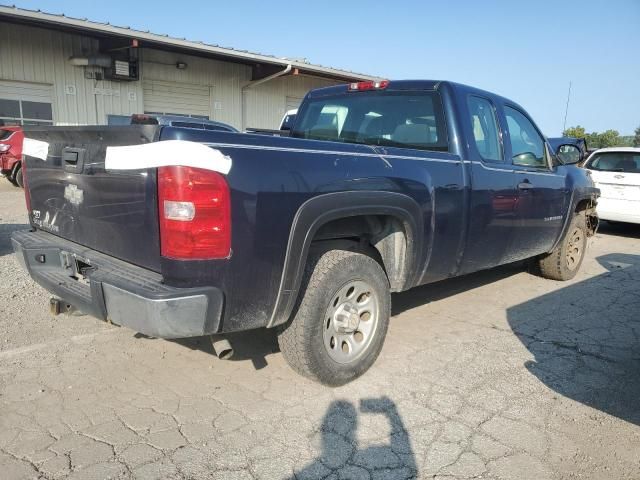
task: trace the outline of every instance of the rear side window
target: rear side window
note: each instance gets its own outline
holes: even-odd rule
[[[597,154],[593,158],[586,167],[593,170],[606,171],[628,173],[640,173],[640,152],[607,152],[603,153]]]
[[[486,99],[475,96],[468,96],[468,105],[475,143],[478,150],[482,158],[487,161],[503,162],[503,154],[499,134],[499,129],[495,112],[492,104]]]
[[[307,99],[299,112],[291,137],[371,145],[401,147],[426,150],[447,151],[448,146],[443,110],[438,92],[420,92],[377,91],[373,92],[353,92],[334,96]]]

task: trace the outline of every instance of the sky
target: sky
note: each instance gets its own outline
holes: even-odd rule
[[[511,0],[475,0],[313,1],[206,1],[186,0],[175,1],[113,0],[106,2],[90,2],[86,0],[13,0],[18,7],[64,14],[218,45],[289,58],[304,58],[313,63],[394,79],[429,79],[457,81],[497,93],[521,104],[531,115],[547,136],[558,136],[562,133],[569,82],[572,86],[566,126],[582,125],[589,131],[618,130],[621,135],[630,135],[640,124],[640,0]]]

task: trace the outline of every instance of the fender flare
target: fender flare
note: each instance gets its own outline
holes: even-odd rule
[[[294,218],[290,232],[280,284],[274,308],[267,327],[273,327],[286,322],[293,311],[300,287],[311,243],[318,229],[328,222],[342,218],[364,215],[385,215],[395,217],[402,221],[407,238],[406,263],[408,267],[404,283],[405,289],[415,285],[423,263],[424,228],[423,211],[419,204],[409,196],[400,193],[381,191],[348,191],[322,194],[308,200],[300,206]]]

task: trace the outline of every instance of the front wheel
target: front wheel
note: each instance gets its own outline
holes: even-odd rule
[[[329,386],[339,386],[357,378],[369,369],[379,355],[386,335],[390,314],[390,292],[389,283],[384,271],[377,261],[364,253],[342,250],[327,250],[310,256],[303,281],[300,299],[291,321],[280,331],[278,339],[281,350],[286,360],[298,373]]]
[[[574,216],[565,235],[561,241],[552,252],[538,259],[539,270],[542,276],[549,279],[565,281],[574,278],[578,271],[583,261],[585,255],[587,243],[587,231],[586,216],[581,213]]]

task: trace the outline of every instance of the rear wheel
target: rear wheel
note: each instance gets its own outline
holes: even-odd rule
[[[586,216],[581,213],[574,216],[565,235],[562,240],[551,253],[539,258],[538,263],[540,273],[543,277],[556,280],[569,280],[575,277],[583,261],[585,255],[587,243],[587,233]]]
[[[380,352],[386,335],[390,313],[390,294],[389,285],[385,272],[373,258],[363,253],[343,250],[327,250],[311,256],[307,267],[297,308],[292,319],[279,333],[279,344],[285,359],[298,373],[327,385],[334,386],[342,385],[360,376],[374,363]]]

